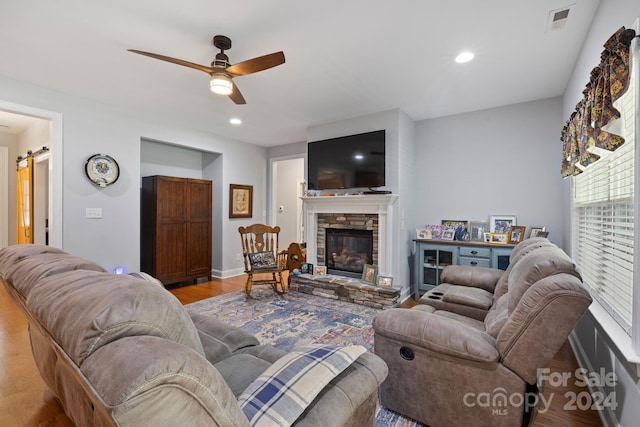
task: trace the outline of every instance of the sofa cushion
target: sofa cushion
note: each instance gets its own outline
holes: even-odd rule
[[[50,246],[31,244],[16,244],[3,248],[0,252],[0,274],[7,280],[6,274],[11,269],[16,267],[22,261],[36,255],[41,254],[49,253],[66,254],[66,252],[60,249]]]
[[[41,280],[27,298],[26,303],[32,313],[69,355],[79,367],[87,357],[103,345],[126,336],[147,335],[165,338],[182,344],[204,355],[203,349],[197,331],[184,307],[173,295],[161,287],[133,277],[92,271],[75,270],[58,274]]]
[[[249,386],[241,395],[238,400],[240,406],[249,420],[251,425],[257,427],[263,426],[268,427],[275,425],[286,426],[292,425],[330,381],[351,365],[358,357],[367,351],[364,347],[355,345],[344,347],[322,346],[312,346],[295,349],[278,360],[253,382]]]
[[[509,314],[513,311],[518,304],[522,296],[528,289],[531,285],[544,278],[556,274],[565,273],[573,275],[581,281],[581,277],[577,271],[577,267],[565,252],[556,247],[541,247],[524,255],[514,266],[509,276],[508,280]]]
[[[484,328],[487,333],[493,337],[496,338],[504,325],[509,315],[508,310],[508,303],[509,301],[508,296],[503,296],[496,301],[495,302],[491,309],[487,314],[484,320]]]
[[[513,268],[521,258],[529,253],[542,247],[557,247],[546,238],[531,238],[522,242],[515,246],[510,256],[510,263],[505,272],[496,285],[494,291],[494,300],[498,299],[508,292],[508,278]]]
[[[36,287],[42,279],[62,273],[70,271],[79,270],[106,272],[102,267],[94,263],[75,256],[62,253],[42,253],[20,261],[15,267],[7,273],[6,280],[12,283],[14,288],[26,299],[31,291]]]

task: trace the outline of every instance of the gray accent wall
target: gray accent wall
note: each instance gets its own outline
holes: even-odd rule
[[[415,229],[430,224],[440,224],[442,219],[480,221],[488,221],[490,215],[516,215],[518,225],[533,226],[546,226],[551,240],[562,246],[563,192],[560,170],[561,158],[561,97],[541,100],[418,122],[416,126],[416,161],[418,165],[415,180],[416,189],[412,204],[416,216]]]

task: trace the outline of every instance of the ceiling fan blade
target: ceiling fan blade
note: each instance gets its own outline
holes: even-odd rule
[[[246,102],[243,96],[239,90],[236,84],[234,82],[233,87],[233,92],[229,95],[228,95],[230,99],[234,101],[237,104],[246,104]]]
[[[142,55],[161,60],[173,63],[194,69],[202,71],[210,75],[214,70],[213,68],[198,64],[167,56],[157,54],[138,50],[132,49],[128,49],[128,51]]]
[[[224,70],[233,76],[233,77],[246,75],[261,71],[283,64],[285,61],[284,52],[278,52],[258,57],[241,62],[230,66]]]

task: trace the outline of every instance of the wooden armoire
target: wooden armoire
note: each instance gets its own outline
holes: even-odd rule
[[[211,279],[212,267],[212,181],[206,180],[155,175],[142,178],[141,203],[141,270],[157,278],[165,285],[192,280],[202,277]]]

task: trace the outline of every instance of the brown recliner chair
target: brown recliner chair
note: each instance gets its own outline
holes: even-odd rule
[[[383,406],[434,427],[445,426],[514,426],[527,425],[533,421],[541,392],[537,387],[538,370],[546,367],[592,301],[572,260],[560,248],[549,246],[539,248],[525,255],[515,263],[507,278],[508,292],[496,300],[483,321],[420,304],[410,309],[390,309],[376,315],[373,322],[375,333],[375,352],[389,365],[389,375],[380,388],[380,401]]]
[[[420,298],[419,303],[433,306],[438,310],[450,311],[479,320],[483,320],[494,302],[507,291],[507,280],[515,264],[525,255],[532,251],[542,247],[556,246],[545,238],[532,238],[519,243],[513,250],[510,256],[510,264],[505,271],[493,268],[453,265],[449,265],[441,273],[441,284],[428,291]]]

